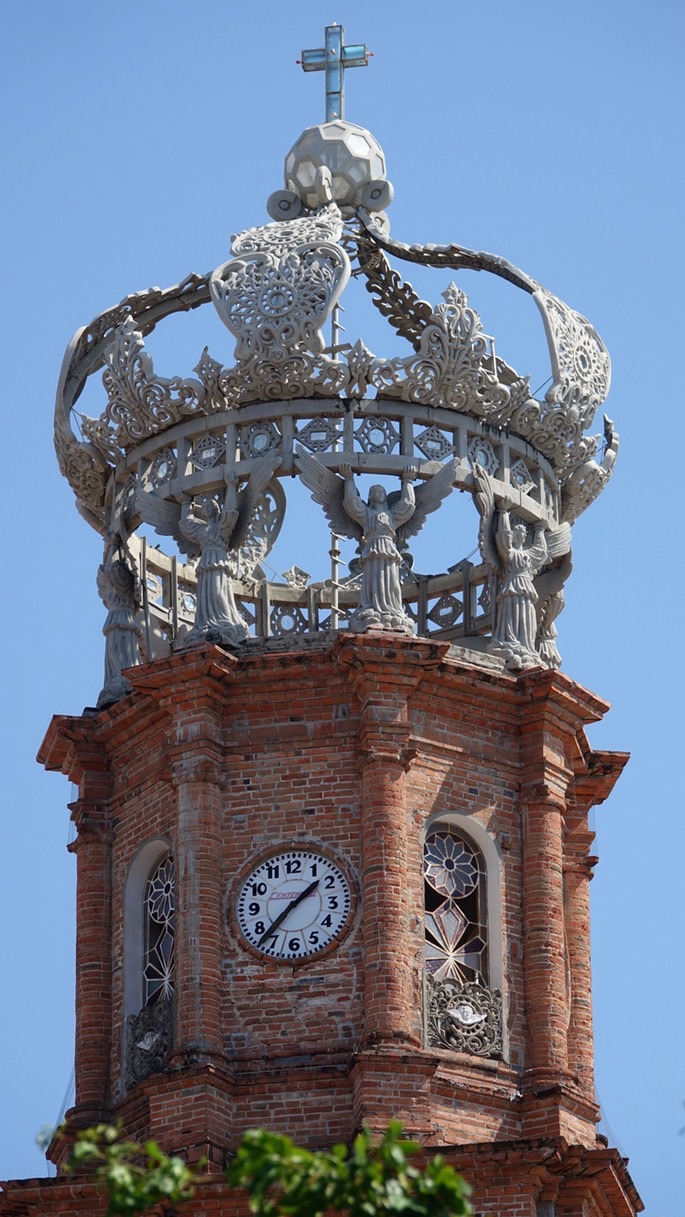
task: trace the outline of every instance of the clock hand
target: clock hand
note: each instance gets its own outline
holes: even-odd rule
[[[296,907],[318,887],[320,879],[315,879],[292,900],[288,904],[285,908],[276,918],[267,929],[256,944],[258,948],[275,930],[279,928],[288,915],[290,911]]]

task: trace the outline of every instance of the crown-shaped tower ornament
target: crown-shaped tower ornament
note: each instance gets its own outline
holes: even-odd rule
[[[368,131],[344,119],[344,71],[369,62],[366,46],[346,46],[343,28],[331,26],[323,49],[302,52],[302,68],[326,71],[326,123],[305,130],[285,158],[284,186],[267,200],[271,221],[233,236],[231,257],[209,275],[192,275],[166,290],[153,288],[127,297],[74,335],[65,356],[56,402],[55,443],[59,465],[75,493],[79,510],[106,541],[97,583],[106,606],[106,678],[99,705],[118,700],[130,687],[123,672],[136,663],[206,639],[232,648],[254,645],[254,639],[312,634],[319,631],[388,629],[452,641],[512,670],[560,664],[554,622],[563,605],[563,586],[571,568],[571,524],[605,488],[616,458],[619,436],[606,416],[603,437],[587,434],[610,387],[610,362],[604,344],[588,321],[510,262],[456,245],[407,245],[391,238],[385,209],[394,197],[381,147]],[[437,305],[421,300],[388,259],[444,269],[475,269],[504,278],[531,297],[542,318],[551,363],[551,384],[542,400],[531,395],[528,379],[505,364],[461,288],[452,282]],[[287,505],[282,479],[296,474],[308,488],[333,529],[331,578],[315,584],[301,578],[269,581],[262,566],[281,528]],[[233,362],[221,363],[204,350],[191,375],[159,376],[145,347],[145,338],[166,316],[211,304],[235,340]],[[478,510],[481,565],[472,565],[444,543],[444,574],[415,577],[408,543],[454,488],[471,495]],[[337,308],[352,273],[363,279],[377,309],[409,347],[402,357],[373,356],[362,340],[341,345]],[[87,380],[100,371],[107,398],[100,418],[80,417],[80,436],[74,429],[75,405]],[[148,549],[137,534],[142,524],[175,541],[176,555]],[[347,577],[341,577],[337,539],[354,538],[360,549]],[[383,478],[363,500],[353,478],[362,472]]]

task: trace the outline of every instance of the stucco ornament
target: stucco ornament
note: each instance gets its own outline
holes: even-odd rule
[[[98,592],[108,612],[103,628],[105,640],[104,684],[97,701],[98,710],[114,703],[131,691],[130,681],[122,675],[123,671],[140,663],[139,641],[143,633],[136,616],[140,605],[140,591],[135,564],[122,538],[117,534],[110,534],[106,541],[103,562],[98,568],[97,581]]]
[[[528,530],[522,520],[515,518],[512,523],[508,501],[498,510],[490,476],[477,464],[473,465],[473,475],[476,501],[480,515],[479,542],[483,558],[497,577],[496,612],[489,652],[502,658],[507,668],[514,671],[541,665],[544,661],[537,647],[539,607],[544,607],[552,595],[559,595],[560,587],[550,591],[541,606],[536,577],[543,568],[568,551],[570,543],[569,530],[563,526],[548,537],[542,524],[535,528],[532,543],[528,543]],[[563,606],[563,600],[556,599],[556,614],[550,609],[549,626]],[[549,666],[558,666],[555,655],[551,651],[548,657]]]
[[[619,450],[619,436],[615,429],[613,421],[604,415],[604,437],[605,443],[603,455],[600,463],[591,458],[577,466],[564,484],[562,500],[562,519],[571,523],[582,513],[601,492],[611,476]]]
[[[479,982],[460,983],[453,980],[439,981],[427,973],[426,978],[426,1036],[428,1045],[463,1052],[482,1057],[497,1057],[502,1055],[503,1048],[502,1033],[502,990],[489,988]]]
[[[160,999],[154,1005],[145,1007],[137,1014],[129,1016],[126,1022],[126,1053],[125,1086],[128,1091],[142,1080],[163,1069],[173,1042],[173,1022],[174,1004],[172,999]]]
[[[236,479],[227,482],[222,502],[211,496],[205,497],[199,507],[187,500],[181,505],[141,492],[136,505],[143,519],[160,533],[173,536],[180,550],[192,559],[200,555],[195,571],[197,581],[195,618],[193,626],[184,639],[185,647],[205,640],[235,647],[247,639],[249,630],[236,605],[232,584],[236,571],[234,554],[253,539],[252,525],[261,508],[264,494],[280,461],[280,457],[267,457],[257,462],[244,489],[238,495]]]
[[[125,537],[144,591],[141,616],[148,656],[206,637],[234,647],[250,634],[268,639],[346,629],[388,628],[451,641],[480,653],[485,646],[512,670],[561,664],[556,627],[571,566],[570,525],[605,488],[617,459],[618,434],[606,418],[603,437],[590,432],[610,384],[609,355],[591,323],[505,258],[457,245],[408,244],[391,237],[384,209],[393,198],[381,147],[369,131],[344,120],[342,80],[348,67],[366,64],[367,49],[345,43],[340,27],[329,27],[326,46],[303,53],[303,68],[326,74],[326,121],[303,132],[287,154],[283,184],[266,205],[271,219],[232,237],[230,255],[212,273],[133,293],[76,332],[64,357],[55,410],[55,445],[60,468],[73,487],[79,511],[100,534]],[[463,289],[466,270],[498,276],[531,299],[545,332],[551,374],[541,395],[531,393],[529,378],[510,365]],[[350,560],[332,540],[329,566],[306,581],[297,573],[311,562],[295,549],[279,558],[280,579],[265,560],[286,515],[288,477],[297,472],[327,512],[335,534],[356,539],[359,553]],[[190,374],[159,374],[146,347],[149,335],[164,318],[211,303],[231,335],[236,357],[218,360],[205,348]],[[428,576],[416,572],[408,541],[453,486],[474,495],[480,514],[481,564],[452,549],[455,532],[445,529],[443,568]],[[406,348],[370,351],[343,295],[352,275],[366,288],[376,308]],[[423,300],[392,264],[397,260],[455,273],[439,301]],[[107,400],[99,416],[87,417],[76,405],[90,377],[101,373]],[[165,553],[135,534],[145,522],[175,540],[178,552]],[[251,513],[242,509],[267,461],[272,461],[273,477]],[[366,500],[356,491],[352,470],[378,481]],[[248,541],[238,540],[248,518]],[[389,494],[390,478],[402,489]]]
[[[152,359],[144,347],[143,336],[132,317],[128,317],[118,329],[106,355],[106,368],[103,375],[103,382],[108,394],[108,400],[103,421],[111,427],[116,444],[125,450],[146,437],[163,431],[173,424],[202,411],[207,394],[205,386],[198,379],[177,377],[167,378],[155,376]],[[106,454],[111,451],[108,434],[93,426],[93,420],[87,419],[83,427],[94,444]]]
[[[611,365],[606,347],[590,322],[526,273],[500,256],[474,251],[458,245],[409,245],[391,238],[378,219],[362,207],[357,211],[361,230],[357,237],[358,258],[374,301],[403,333],[404,322],[396,323],[392,315],[403,314],[410,323],[409,337],[420,352],[423,324],[431,324],[425,317],[425,303],[413,298],[411,305],[412,319],[401,297],[407,290],[394,275],[387,273],[387,263],[377,255],[383,251],[408,261],[437,268],[468,269],[484,271],[505,279],[532,296],[543,321],[552,370],[552,384],[541,401],[529,396],[524,401],[515,393],[509,410],[503,409],[498,423],[528,441],[551,461],[560,474],[562,482],[598,451],[599,438],[585,435],[609,390],[611,378]],[[512,371],[502,364],[502,382],[510,385]],[[393,309],[392,299],[400,293],[400,310]]]
[[[300,447],[297,458],[297,467],[303,482],[310,490],[315,501],[323,507],[332,529],[336,534],[356,539],[361,545],[361,584],[359,605],[350,617],[349,628],[359,633],[376,627],[414,634],[414,623],[403,608],[400,571],[403,560],[402,547],[410,537],[419,533],[429,513],[437,509],[453,487],[458,461],[452,461],[445,465],[415,492],[412,484],[416,476],[416,468],[410,464],[402,473],[402,490],[388,495],[382,485],[372,486],[366,503],[355,487],[351,466],[344,461],[340,467],[342,478],[325,467],[317,458]]]
[[[466,294],[452,282],[443,294],[443,302],[431,314],[421,331],[418,341],[418,354],[408,358],[396,358],[389,361],[372,359],[365,379],[385,397],[397,397],[403,400],[450,408],[479,417],[498,425],[510,418],[514,410],[530,397],[528,378],[520,378],[495,357],[494,341],[484,333],[479,314],[469,306]],[[510,384],[504,383],[507,371]]]
[[[321,355],[325,345],[322,330],[351,274],[350,258],[336,241],[342,235],[342,221],[337,206],[331,205],[316,225],[308,220],[289,220],[240,234],[232,244],[237,256],[215,269],[210,280],[210,292],[220,318],[237,339],[235,350],[237,367],[224,373],[219,380],[222,394],[228,403],[239,404],[260,398],[285,400],[315,393],[334,395],[343,390],[350,375],[344,365]]]

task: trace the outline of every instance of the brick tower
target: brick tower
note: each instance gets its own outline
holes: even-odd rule
[[[219,1171],[246,1128],[261,1124],[312,1147],[349,1140],[364,1121],[378,1131],[396,1116],[429,1153],[439,1146],[473,1184],[477,1210],[508,1217],[633,1217],[642,1207],[620,1155],[596,1135],[588,895],[593,863],[587,812],[609,795],[627,757],[591,749],[584,731],[608,706],[560,672],[555,627],[570,566],[571,525],[609,479],[619,440],[607,420],[602,459],[587,431],[608,387],[609,357],[591,325],[512,264],[458,247],[407,247],[390,239],[384,209],[393,198],[382,151],[373,136],[343,119],[343,69],[365,62],[366,48],[346,46],[341,27],[330,27],[323,50],[303,53],[307,71],[326,64],[327,121],[304,132],[285,160],[285,187],[268,200],[272,222],[234,237],[231,258],[210,275],[130,297],[75,336],[65,358],[56,421],[56,452],[84,516],[105,538],[97,585],[105,605],[105,681],[95,708],[51,722],[39,759],[76,783],[77,947],[76,1101],[49,1150],[57,1178],[5,1185],[0,1212],[10,1217],[104,1212],[91,1182],[62,1174],[77,1129],[120,1118],[128,1134],[210,1164],[190,1211],[198,1217],[236,1210]],[[542,402],[500,358],[463,292],[453,284],[433,309],[392,271],[387,254],[428,265],[475,268],[504,276],[533,298],[549,342],[553,384]],[[170,313],[211,303],[236,339],[235,362],[227,368],[204,352],[192,378],[157,376],[143,336]],[[279,583],[264,567],[286,513],[288,476],[303,481],[332,528],[330,577],[316,582],[294,565]],[[461,498],[476,505],[482,563],[459,562],[446,540],[444,574],[417,574],[409,545],[430,514]],[[381,312],[415,350],[387,360],[340,343],[336,308],[355,262]],[[107,401],[101,418],[84,420],[82,440],[71,431],[70,411],[86,377],[103,367]],[[164,554],[141,535],[145,527],[171,542]],[[343,567],[341,537],[358,544]],[[385,480],[367,489],[359,474]]]

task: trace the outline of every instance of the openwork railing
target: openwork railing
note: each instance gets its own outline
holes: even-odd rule
[[[284,638],[346,629],[349,617],[358,600],[357,580],[353,578],[334,587],[330,580],[317,582],[301,587],[268,581],[257,569],[249,583],[237,580],[234,585],[236,603],[253,636]],[[452,640],[489,634],[492,627],[492,578],[485,564],[475,565],[465,560],[446,573],[435,576],[421,576],[402,585],[403,603],[420,636]],[[180,642],[193,625],[196,606],[196,581],[193,567],[149,545],[144,538],[133,536],[130,544],[139,569],[142,591],[143,645],[150,658],[161,654],[167,646]]]

